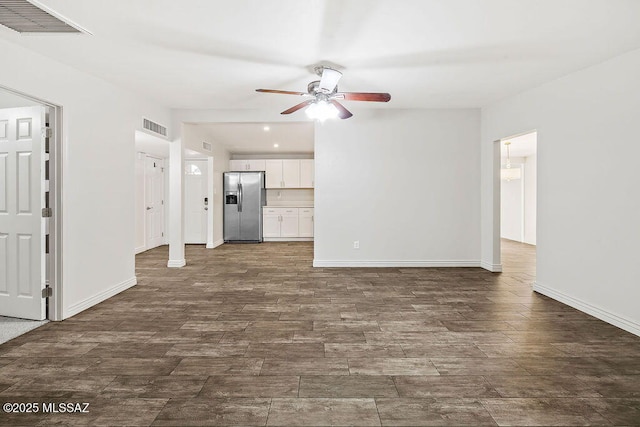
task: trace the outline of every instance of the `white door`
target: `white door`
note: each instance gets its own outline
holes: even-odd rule
[[[146,250],[151,249],[164,244],[164,172],[163,161],[159,159],[147,156],[145,160],[145,224]]]
[[[207,229],[208,191],[207,184],[208,186],[207,160],[185,160],[185,167],[184,230],[185,243],[190,244],[205,244],[207,240]]]
[[[46,316],[46,307],[42,292],[46,282],[45,259],[44,249],[46,220],[42,218],[42,210],[44,206],[45,170],[44,138],[45,110],[42,106],[29,108],[7,109],[0,110],[0,315],[38,320],[43,320]]]

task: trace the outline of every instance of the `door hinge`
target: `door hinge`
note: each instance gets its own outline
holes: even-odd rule
[[[161,205],[164,205],[164,200],[162,200],[161,203]]]
[[[42,298],[48,298],[53,296],[53,290],[52,288],[47,286],[48,287],[43,288],[42,291]]]
[[[162,232],[161,235],[161,237],[164,237],[164,232]]]
[[[52,208],[42,208],[42,217],[45,218],[49,218],[53,216]]]
[[[53,129],[50,127],[43,127],[42,129],[42,133],[43,137],[48,138],[52,138],[53,136]]]

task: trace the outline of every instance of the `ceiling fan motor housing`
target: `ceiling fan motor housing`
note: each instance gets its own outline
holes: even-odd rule
[[[318,80],[309,83],[307,88],[309,94],[315,96],[319,94],[325,94],[319,89],[320,81]],[[338,89],[337,85],[332,92],[325,95],[331,96],[330,95],[337,93]]]

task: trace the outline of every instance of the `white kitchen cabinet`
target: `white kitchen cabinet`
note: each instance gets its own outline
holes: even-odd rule
[[[283,188],[282,164],[282,160],[265,160],[266,182],[266,188]]]
[[[298,208],[298,237],[314,237],[314,208]]]
[[[266,188],[300,188],[300,160],[296,159],[287,159],[283,160],[265,160],[266,182]]]
[[[263,210],[263,237],[268,240],[277,241],[311,240],[313,236],[313,208],[279,207],[265,207]]]
[[[303,159],[299,161],[300,163],[300,188],[314,188],[314,159]]]
[[[294,159],[289,159],[285,160],[282,160],[282,172],[283,188],[300,188],[300,160]]]
[[[266,169],[265,160],[255,159],[244,159],[240,160],[230,160],[229,163],[230,171],[265,171]]]
[[[286,208],[282,210],[281,219],[281,237],[299,237],[298,222],[299,224],[298,212],[298,208]]]
[[[266,238],[276,237],[280,237],[280,213],[279,209],[269,208],[264,208],[263,213],[263,237]]]

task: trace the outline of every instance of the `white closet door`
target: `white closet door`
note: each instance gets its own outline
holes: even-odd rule
[[[47,220],[42,218],[42,210],[44,206],[45,168],[44,139],[45,111],[43,107],[7,109],[0,110],[0,315],[38,320],[43,320],[46,316],[46,301],[41,294],[46,282],[45,271],[45,228]]]

